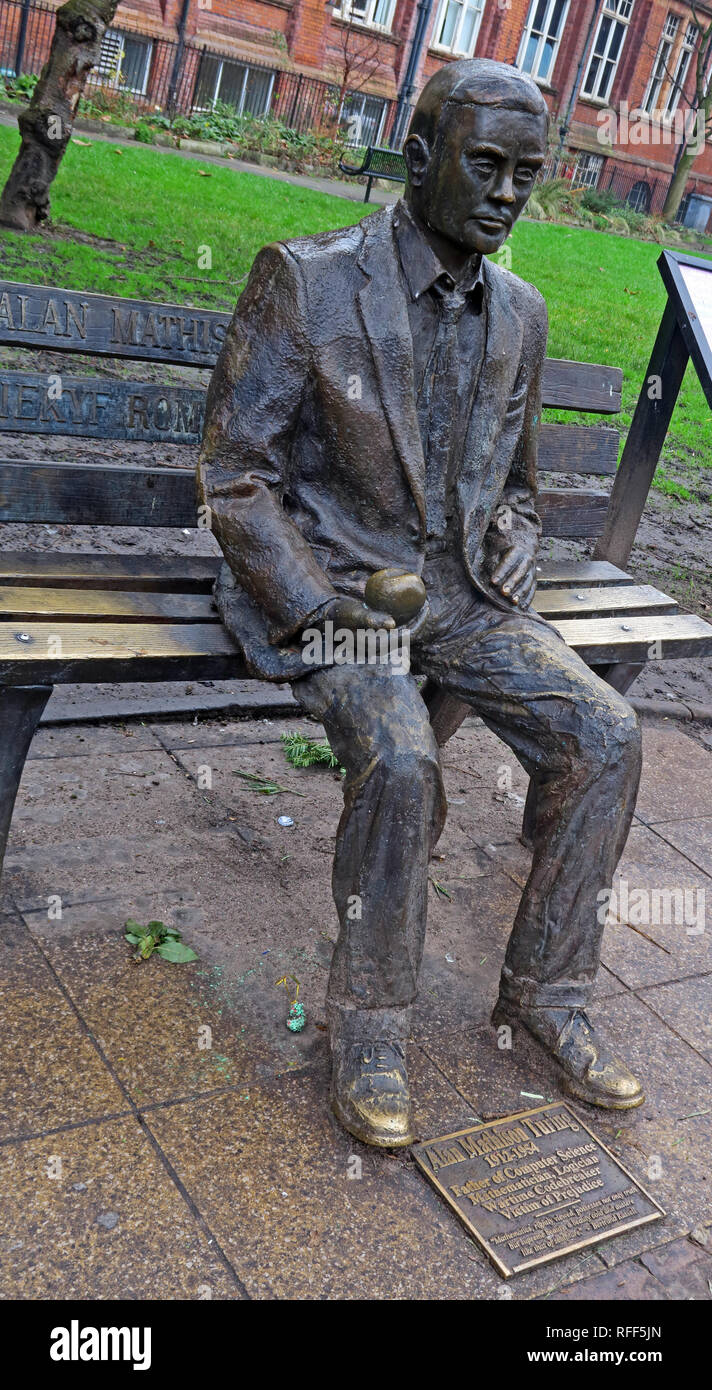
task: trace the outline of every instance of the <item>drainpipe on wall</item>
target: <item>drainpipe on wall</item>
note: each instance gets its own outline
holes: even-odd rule
[[[24,0],[20,20],[19,32],[16,52],[14,73],[15,77],[20,77],[23,63],[29,12],[32,0]]]
[[[572,90],[567,107],[563,122],[559,127],[559,143],[556,154],[556,168],[561,157],[568,132],[574,108],[579,95],[579,91],[583,77],[585,63],[588,56],[589,47],[602,5],[604,0],[595,0],[594,7],[578,65]]]
[[[402,139],[405,132],[404,128],[407,115],[407,109],[415,90],[415,82],[433,6],[433,0],[419,0],[416,24],[405,74],[399,90],[390,142],[391,148],[395,148]]]
[[[190,0],[184,0],[177,28],[178,37],[175,57],[170,79],[168,95],[168,107],[171,112],[175,105],[176,95],[182,64],[185,46],[185,31],[189,10]]]

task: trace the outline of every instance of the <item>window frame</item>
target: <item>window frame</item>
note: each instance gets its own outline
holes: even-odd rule
[[[220,98],[219,91],[225,64],[240,68],[244,67],[244,74],[241,88],[239,105],[235,107],[238,116],[243,116],[247,84],[251,71],[264,72],[263,68],[257,65],[215,54],[205,55],[217,64],[216,79],[208,105],[202,104],[196,105],[191,109],[198,111],[214,110]],[[274,88],[275,72],[269,69],[269,83],[265,108],[259,115],[267,115],[270,110]]]
[[[332,13],[334,18],[339,19],[347,23],[353,23],[361,27],[384,33],[391,34],[397,0],[358,0],[363,4],[364,12],[363,16],[355,13],[353,7],[356,0],[336,0]],[[377,22],[374,17],[379,7],[383,2],[388,6],[387,18],[386,22]]]
[[[584,79],[581,88],[582,97],[595,101],[608,102],[623,51],[634,6],[634,0],[605,0],[598,23]],[[606,20],[611,20],[604,48],[600,54],[596,52],[602,28]],[[609,54],[614,36],[619,28],[623,30],[615,59],[611,60]],[[588,86],[594,62],[597,62],[595,90],[589,90]],[[611,61],[613,65],[603,91],[602,82],[607,66]]]
[[[597,188],[605,163],[605,156],[591,151],[577,151],[576,159],[571,176],[572,183],[578,183],[586,187]],[[588,170],[581,175],[579,171],[583,165],[593,161],[595,169],[595,177],[592,182],[587,176]]]
[[[106,30],[102,38],[101,48],[115,40],[118,46],[115,71],[112,78],[101,66],[102,61],[101,50],[98,61],[88,77],[92,85],[109,87],[113,90],[122,90],[135,96],[146,96],[155,43],[149,36],[135,34],[130,31],[111,27]],[[122,80],[122,65],[127,52],[125,47],[127,40],[145,48],[145,59],[142,76],[142,84],[138,86],[130,86]],[[105,66],[111,71],[110,64],[114,59],[113,54]]]
[[[669,61],[673,53],[679,30],[681,16],[669,10],[665,20],[656,52],[650,78],[640,108],[651,116],[662,109],[657,104],[667,79],[668,82]]]
[[[540,0],[531,0],[515,63],[520,70],[526,72],[536,81],[546,86],[550,85],[557,59],[562,36],[567,22],[570,5],[570,0],[564,0],[558,32],[554,41],[550,64],[545,76],[541,76],[538,71],[546,41],[549,36],[549,26],[558,0],[546,0],[546,9],[538,39],[535,57],[531,70],[523,69],[522,64],[529,46],[530,39],[534,36],[534,23]]]
[[[459,56],[470,57],[474,55],[484,13],[486,0],[440,0],[430,45],[434,51],[449,53]],[[443,27],[450,4],[459,5],[460,11],[451,43],[447,44],[438,41],[435,36]],[[465,48],[459,47],[457,43],[465,16],[470,10],[475,10],[476,20],[469,47]]]
[[[665,117],[670,118],[674,115],[684,91],[684,87],[688,77],[691,61],[696,49],[700,34],[700,29],[694,21],[689,21],[683,36],[678,53],[676,65],[664,110]]]
[[[353,110],[345,116],[344,108],[347,101],[360,102],[361,110],[358,120],[363,121],[363,104],[369,100],[381,103],[381,111],[374,139],[365,142],[360,138],[352,144],[350,148],[363,148],[367,145],[378,147],[382,137],[388,106],[387,100],[377,94],[357,91],[347,91],[344,95],[337,119],[337,125],[340,126],[345,117],[346,125],[353,116]],[[359,128],[359,138],[362,134],[362,128]]]

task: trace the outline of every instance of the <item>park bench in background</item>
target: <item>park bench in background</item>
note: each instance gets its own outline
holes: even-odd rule
[[[0,551],[0,869],[17,789],[31,739],[54,684],[236,678],[248,675],[210,600],[218,557]],[[676,601],[601,558],[542,564],[534,607],[558,627],[568,644],[616,688],[624,692],[647,660],[712,655],[712,625],[679,611]],[[0,345],[202,368],[213,366],[229,317],[224,314],[0,281]],[[56,398],[57,378],[45,372],[0,371],[0,429],[54,435],[194,445],[200,440],[205,394],[203,386],[165,385],[78,374],[68,357],[68,374],[61,373],[61,398]],[[184,528],[198,526],[193,468],[10,460],[0,460],[0,522]],[[616,470],[618,431],[607,426],[544,424],[540,435],[540,464],[543,474],[613,475]],[[542,395],[546,406],[613,415],[620,410],[621,371],[614,367],[548,359]],[[544,536],[592,540],[603,535],[608,511],[608,494],[596,490],[544,486],[539,494]],[[424,690],[438,742],[443,743],[459,725],[468,708],[427,684]],[[636,485],[629,508],[619,494],[617,504],[631,542],[648,492]]]
[[[369,202],[373,180],[380,178],[405,183],[406,168],[403,153],[391,149],[368,145],[360,165],[349,164],[342,157],[338,167],[342,172],[352,176],[367,175],[367,181],[364,202]]]

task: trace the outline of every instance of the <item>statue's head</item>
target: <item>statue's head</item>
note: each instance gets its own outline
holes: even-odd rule
[[[549,110],[534,80],[514,67],[485,59],[464,59],[445,66],[428,81],[415,107],[404,149],[407,168],[406,199],[420,221],[464,251],[488,254],[499,248],[524,207],[546,153]]]

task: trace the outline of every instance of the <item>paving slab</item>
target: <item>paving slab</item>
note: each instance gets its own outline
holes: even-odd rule
[[[712,752],[707,754],[697,741],[676,727],[669,725],[645,724],[643,731],[644,764],[636,810],[638,817],[650,824],[712,815]]]
[[[127,1110],[126,1098],[103,1063],[88,1032],[66,998],[45,959],[28,934],[21,920],[4,919],[0,924],[0,1013],[3,1030],[3,1045],[0,1055],[0,1140],[56,1129],[63,1125],[83,1123],[109,1113]]]
[[[694,819],[656,823],[654,829],[657,835],[680,852],[694,864],[708,874],[712,875],[712,817],[701,817]]]
[[[712,904],[712,878],[647,826],[632,827],[614,880],[615,898],[610,901],[613,914],[633,928],[640,940],[652,941],[667,954],[669,973],[661,978],[676,979],[712,968],[712,932],[706,924],[708,898]]]
[[[712,1018],[710,1014],[710,997],[712,993],[712,975],[700,975],[678,982],[640,990],[639,996],[647,1006],[663,1019],[670,1029],[687,1042],[695,1051],[712,1064]],[[712,1111],[712,1090],[708,1100]]]
[[[324,1103],[327,1069],[291,1078],[279,1093],[252,1088],[248,1101],[237,1093],[159,1109],[146,1117],[149,1125],[233,1263],[251,1296],[259,1298],[360,1299],[464,1299],[496,1297],[502,1282],[407,1157],[378,1154],[350,1139],[329,1115]],[[549,1268],[522,1277],[513,1293],[519,1298],[552,1287],[561,1275]],[[594,1253],[570,1257],[575,1277],[601,1267]],[[446,1113],[468,1113],[459,1100]]]
[[[191,827],[206,823],[202,803],[194,797],[185,777],[168,754],[159,749],[144,752],[128,750],[124,753],[96,753],[89,759],[83,756],[30,759],[25,765],[11,826],[10,848],[92,838],[96,835],[153,833],[163,827],[166,833],[184,826]]]
[[[0,1297],[7,1299],[189,1299],[241,1299],[245,1294],[237,1278],[218,1257],[214,1236],[201,1225],[136,1119],[131,1116],[0,1148],[0,1250]]]
[[[6,1129],[0,1131],[0,1160],[23,1154],[20,1183],[0,1219],[0,1239],[15,1261],[5,1278],[25,1296],[137,1297],[195,1298],[502,1298],[635,1298],[707,1298],[707,1254],[685,1238],[712,1215],[712,1058],[709,1035],[709,931],[688,937],[684,921],[609,924],[593,1014],[644,1081],[649,1103],[628,1115],[578,1107],[583,1118],[665,1208],[665,1220],[532,1271],[506,1285],[406,1155],[379,1154],[347,1136],[330,1114],[324,1002],[336,926],[330,883],[334,838],[342,805],[342,780],[327,769],[291,769],[279,741],[284,727],[323,732],[301,715],[290,721],[226,719],[40,730],[21,789],[0,919],[0,975],[18,1043],[5,1066]],[[561,1097],[561,1075],[528,1034],[500,1035],[489,1024],[501,963],[531,857],[518,839],[527,780],[507,749],[477,721],[467,722],[446,749],[444,771],[450,815],[430,866],[428,935],[409,1056],[418,1132],[422,1139]],[[630,887],[712,891],[702,852],[708,812],[698,787],[689,801],[673,777],[701,747],[670,725],[646,742],[646,775],[666,819],[635,823],[621,868]],[[133,962],[122,932],[128,916],[173,922],[199,954],[192,966]],[[309,1021],[299,1036],[286,1030],[287,993],[276,980],[296,976]],[[47,1153],[78,1165],[68,1195],[45,1177]],[[290,789],[277,797],[260,795],[235,770],[266,775]],[[154,1194],[143,1208],[121,1154]],[[95,1183],[101,1201],[96,1211],[77,1207]],[[171,1228],[187,1258],[169,1264]],[[296,821],[291,829],[276,825],[284,810]]]
[[[139,752],[162,752],[162,746],[158,738],[148,726],[137,723],[120,724],[104,724],[81,726],[74,724],[63,727],[40,728],[36,731],[29,750],[28,760],[84,756],[91,758],[109,753],[133,754]]]

